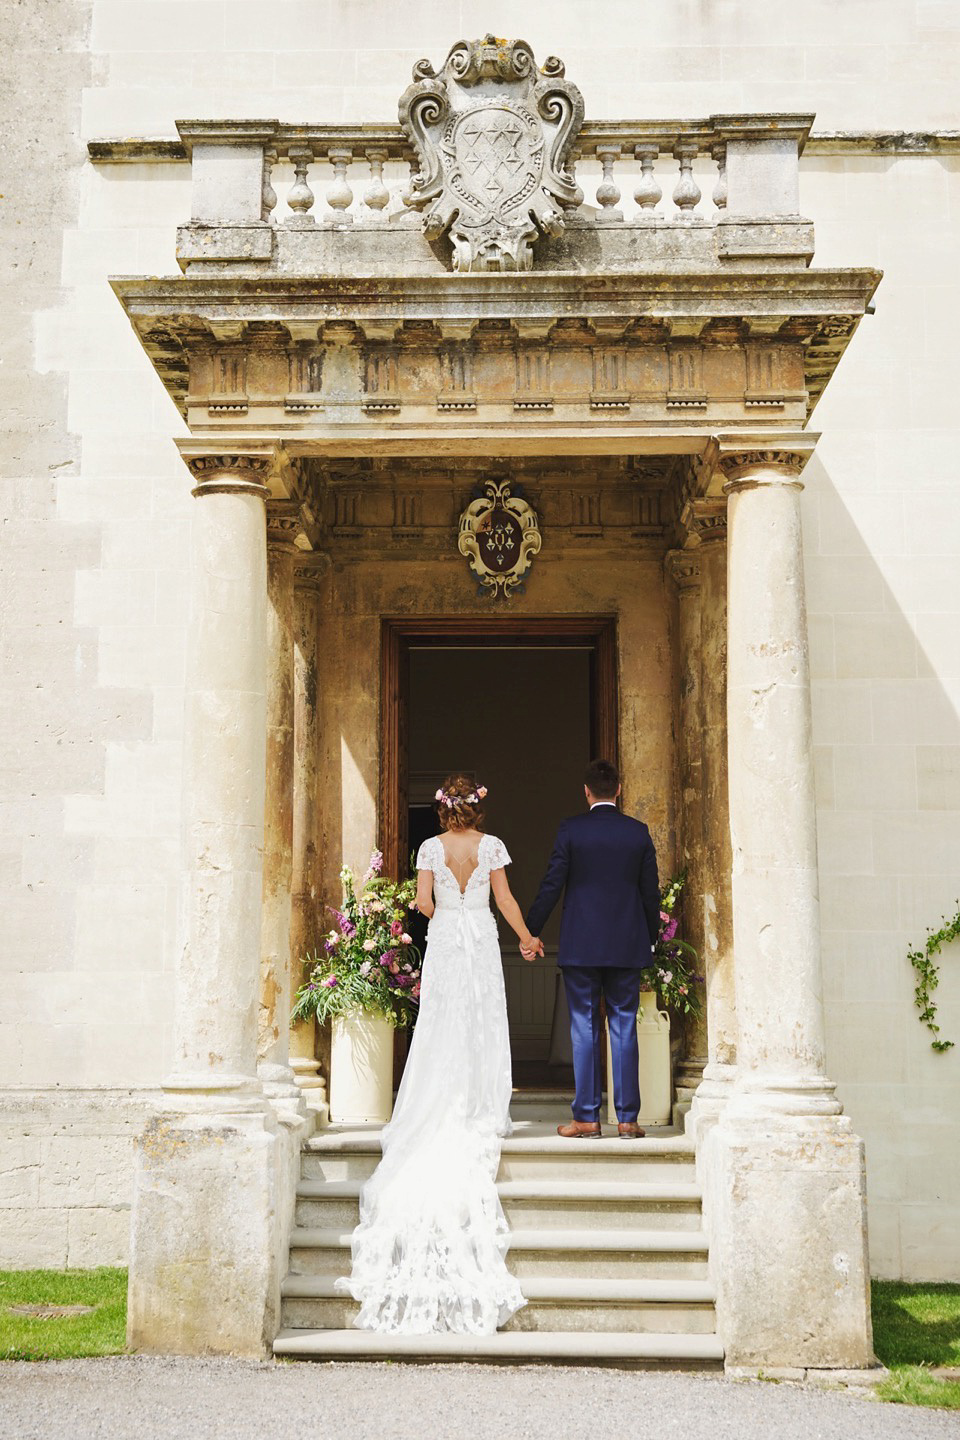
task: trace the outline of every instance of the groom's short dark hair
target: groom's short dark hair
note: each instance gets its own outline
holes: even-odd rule
[[[586,786],[597,799],[614,799],[620,784],[620,777],[618,769],[612,762],[602,759],[590,761],[585,773],[584,782]]]

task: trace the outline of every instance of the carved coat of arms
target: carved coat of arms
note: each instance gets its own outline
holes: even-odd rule
[[[467,559],[471,570],[477,578],[479,593],[502,598],[521,590],[534,556],[539,553],[542,541],[536,513],[521,494],[513,494],[509,480],[490,480],[483,485],[482,492],[473,499],[461,515],[458,548]]]
[[[576,208],[584,198],[566,164],[583,120],[584,106],[579,89],[564,79],[564,64],[553,56],[538,70],[531,48],[524,41],[507,42],[488,35],[482,41],[460,42],[451,49],[439,74],[426,59],[418,62],[399,106],[400,122],[418,152],[419,169],[405,198],[410,207],[425,211],[424,232],[431,241],[449,231],[456,271],[529,270],[532,265],[532,244],[540,233],[557,234],[563,229],[563,210]]]

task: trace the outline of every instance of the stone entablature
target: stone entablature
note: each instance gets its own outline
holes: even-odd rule
[[[374,450],[397,428],[459,434],[507,425],[519,436],[546,420],[556,428],[588,422],[612,433],[625,420],[630,434],[638,422],[674,430],[691,424],[716,428],[771,419],[796,427],[808,416],[864,313],[880,277],[874,270],[776,272],[770,275],[675,272],[659,275],[545,273],[430,277],[400,272],[320,278],[272,276],[256,282],[227,273],[171,279],[115,280],[115,289],[166,386],[196,434],[216,430],[337,439],[336,444],[370,441]],[[406,234],[406,245],[424,247],[422,237]]]

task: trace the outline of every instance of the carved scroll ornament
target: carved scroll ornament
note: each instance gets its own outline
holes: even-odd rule
[[[470,569],[478,579],[478,593],[503,598],[522,589],[525,577],[542,543],[537,514],[522,496],[512,494],[509,480],[487,480],[480,495],[473,499],[461,515],[458,549],[468,560]]]
[[[400,98],[399,121],[417,151],[420,166],[404,199],[411,208],[425,211],[424,233],[431,241],[448,232],[453,246],[453,267],[459,271],[530,270],[533,244],[539,233],[558,234],[563,228],[562,210],[577,208],[584,198],[566,164],[585,114],[580,90],[565,79],[563,62],[551,56],[538,71],[531,48],[523,41],[506,42],[488,34],[482,41],[460,42],[451,49],[439,75],[424,58],[414,67],[413,82]]]

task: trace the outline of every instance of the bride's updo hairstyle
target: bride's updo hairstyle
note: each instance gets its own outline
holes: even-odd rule
[[[475,779],[465,774],[457,772],[448,776],[435,796],[440,826],[443,831],[454,830],[481,829],[484,817],[482,802],[487,793],[486,787],[477,783]]]

